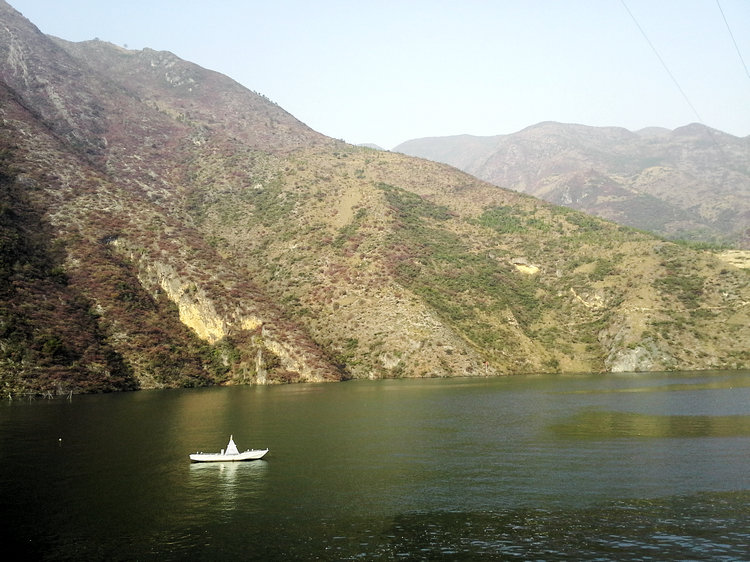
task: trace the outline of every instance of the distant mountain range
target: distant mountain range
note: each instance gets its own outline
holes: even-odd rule
[[[666,237],[732,245],[750,249],[750,137],[738,138],[696,123],[673,130],[650,128],[635,132],[620,128],[587,126],[544,122],[513,134],[484,137],[465,135],[410,140],[395,147],[394,151],[449,164],[496,185],[509,188],[629,226],[650,231]]]
[[[100,41],[73,43],[44,35],[12,7],[0,0],[0,395],[11,396],[231,384],[338,381],[353,378],[480,376],[519,373],[734,368],[750,366],[750,287],[748,271],[713,252],[696,250],[487,183],[445,164],[343,143],[311,130],[274,103],[227,78],[165,52],[128,50]],[[508,168],[519,166],[509,153]],[[739,171],[726,172],[727,183]]]

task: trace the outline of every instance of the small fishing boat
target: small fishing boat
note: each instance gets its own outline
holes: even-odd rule
[[[237,447],[233,440],[233,436],[231,436],[226,449],[222,449],[220,453],[207,453],[199,452],[189,455],[191,462],[228,462],[257,460],[262,458],[268,451],[268,449],[249,449],[240,453]]]

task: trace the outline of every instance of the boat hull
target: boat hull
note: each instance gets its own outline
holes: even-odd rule
[[[189,455],[191,462],[233,462],[257,460],[261,459],[268,452],[268,448],[264,450],[249,450],[236,454],[206,453],[197,453]]]

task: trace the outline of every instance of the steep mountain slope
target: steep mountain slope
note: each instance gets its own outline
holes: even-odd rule
[[[750,138],[739,138],[696,124],[670,131],[656,128],[645,129],[635,133],[620,128],[592,127],[554,123],[541,123],[514,134],[489,137],[461,136],[419,139],[405,142],[393,150],[450,164],[496,185],[513,189],[633,227],[652,231],[667,237],[730,243],[750,249]]]
[[[163,52],[126,50],[98,41],[75,44],[48,37],[0,0],[0,154],[2,158],[0,366],[1,392],[74,392],[216,384],[341,380],[352,377],[444,376],[556,371],[747,367],[750,293],[747,272],[697,252],[487,184],[446,165],[342,143],[316,133],[267,100],[222,76]]]
[[[88,300],[89,313],[134,382],[143,387],[206,384],[226,381],[323,380],[340,378],[340,372],[318,347],[245,277],[223,266],[222,258],[181,215],[184,167],[212,129],[208,119],[197,123],[182,115],[172,115],[95,71],[39,32],[4,2],[0,7],[4,36],[0,42],[2,65],[2,148],[6,157],[7,181],[22,191],[45,222],[50,224],[58,254],[67,255],[63,267],[68,284]],[[310,144],[322,138],[261,97],[242,90],[254,118],[268,121],[269,125],[250,128],[248,143],[261,143],[274,134],[273,120],[292,123],[296,133]],[[10,366],[2,371],[7,389],[36,388],[24,362],[9,355]],[[172,102],[182,105],[186,91],[168,71],[173,61],[168,57],[162,69],[165,86],[177,90]],[[71,357],[58,388],[84,391],[76,379],[77,358]],[[274,149],[282,149],[297,139],[283,134],[283,142],[267,142]],[[195,67],[181,62],[183,74],[196,71]],[[150,60],[143,63],[144,75],[154,68]],[[238,303],[229,292],[246,294]],[[56,331],[45,325],[31,331]],[[212,78],[215,74],[198,70]]]

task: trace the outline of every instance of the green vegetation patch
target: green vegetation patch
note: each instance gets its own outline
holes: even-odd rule
[[[428,218],[440,221],[445,221],[455,216],[447,207],[433,203],[417,194],[384,183],[380,183],[376,186],[385,193],[386,199],[391,209],[399,219],[409,224],[414,224],[419,218]]]
[[[509,309],[517,322],[527,328],[540,317],[543,307],[539,295],[539,285],[533,277],[520,274],[508,263],[499,261],[489,255],[470,251],[463,238],[450,229],[451,214],[441,206],[433,204],[403,190],[389,186],[382,186],[398,224],[390,240],[390,266],[399,282],[421,297],[449,323],[489,354],[498,353],[511,342],[512,337],[506,325]]]
[[[508,206],[496,206],[488,208],[473,222],[501,234],[513,234],[531,231],[542,232],[547,232],[551,230],[552,226],[551,221],[538,217],[535,212],[530,211],[526,211],[518,207]]]
[[[527,229],[527,222],[518,209],[506,206],[496,207],[488,209],[478,218],[477,222],[481,225],[492,229],[499,233],[511,233],[520,232]]]
[[[677,247],[665,245],[659,250],[663,257],[661,264],[665,270],[665,274],[654,281],[654,286],[665,295],[673,296],[689,309],[694,309],[700,306],[704,291],[705,279],[697,273],[698,269],[697,259],[690,259],[689,254],[679,251]]]

